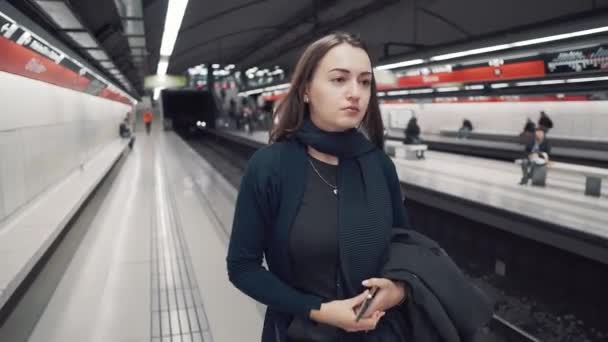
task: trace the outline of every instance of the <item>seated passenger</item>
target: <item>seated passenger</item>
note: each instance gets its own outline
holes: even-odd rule
[[[528,118],[525,125],[523,130],[520,134],[520,143],[526,145],[532,141],[534,140],[535,136],[536,124],[529,118]]]
[[[408,122],[407,126],[405,130],[405,137],[404,144],[420,144],[421,142],[419,137],[420,133],[420,128],[417,123],[417,119],[416,117],[412,117]]]
[[[467,139],[472,131],[473,131],[473,126],[470,120],[466,119],[464,119],[461,127],[458,132],[458,138],[461,139]]]
[[[522,162],[522,178],[519,185],[527,184],[528,182],[538,170],[545,171],[546,164],[549,162],[549,155],[551,148],[548,142],[545,138],[545,131],[540,127],[535,130],[535,139],[527,144],[525,149],[526,155]],[[542,185],[544,185],[544,181],[541,181]]]
[[[538,127],[544,130],[545,134],[546,133],[550,132],[548,131],[553,128],[553,123],[552,121],[547,114],[543,111],[542,112],[541,110],[540,115],[538,122]]]
[[[408,124],[405,130],[405,137],[404,144],[417,145],[422,143],[420,139],[420,128],[417,123],[417,119],[414,115],[408,122]],[[424,150],[420,150],[415,152],[418,159],[424,159]]]

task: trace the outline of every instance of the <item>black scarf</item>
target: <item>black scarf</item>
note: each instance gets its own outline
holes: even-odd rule
[[[376,152],[377,147],[355,128],[342,132],[326,132],[318,128],[308,118],[294,136],[304,145],[311,146],[318,151],[339,157],[338,176],[338,197],[339,251],[342,275],[345,282],[344,295],[349,298],[358,294],[363,290],[361,282],[369,277],[377,277],[385,259],[390,240],[392,213],[389,188],[381,164]]]

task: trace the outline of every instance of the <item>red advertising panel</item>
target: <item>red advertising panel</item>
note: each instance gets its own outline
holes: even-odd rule
[[[398,88],[419,87],[445,83],[457,83],[506,80],[513,79],[542,77],[545,76],[545,66],[543,61],[528,61],[495,66],[474,67],[462,69],[449,72],[443,72],[426,75],[412,76],[403,76],[398,79]]]

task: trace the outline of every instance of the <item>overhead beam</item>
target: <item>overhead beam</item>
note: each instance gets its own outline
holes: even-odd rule
[[[251,43],[248,48],[244,49],[239,53],[232,56],[228,59],[235,62],[235,64],[241,61],[259,49],[280,38],[293,29],[314,19],[318,12],[328,9],[333,6],[339,1],[335,0],[326,0],[328,1],[316,2],[316,1],[312,4],[294,14],[277,26],[277,30],[275,33],[267,35]]]
[[[463,34],[465,37],[469,38],[473,35],[472,34],[462,27],[454,22],[443,16],[437,13],[423,7],[418,7],[417,10],[422,12],[441,21]]]
[[[321,36],[342,28],[349,24],[373,13],[395,4],[399,2],[399,0],[384,0],[382,1],[373,1],[368,4],[352,10],[345,14],[344,16],[329,20],[324,24],[320,24],[316,31],[312,35],[310,32],[304,33],[275,49],[261,57],[257,58],[247,65],[257,65],[283,55],[316,39]],[[245,55],[241,55],[241,59],[234,59],[238,62],[249,54]],[[257,45],[255,49],[259,49],[259,47],[265,45]]]
[[[276,26],[259,26],[236,31],[228,33],[223,35],[217,36],[193,45],[187,47],[179,50],[172,55],[172,60],[176,60],[182,58],[186,56],[195,53],[199,49],[215,42],[217,42],[230,37],[253,32],[260,31],[273,30],[277,30],[280,28]]]
[[[418,49],[426,47],[424,44],[412,43],[392,42],[385,42],[383,46],[383,58],[387,58],[390,57],[390,47],[392,46],[399,47],[403,47],[411,49]]]
[[[260,4],[269,0],[254,0],[249,2],[231,7],[217,13],[204,17],[197,21],[189,25],[182,28],[179,32],[179,34],[190,31],[204,24],[222,17],[228,15],[233,14],[237,11]]]

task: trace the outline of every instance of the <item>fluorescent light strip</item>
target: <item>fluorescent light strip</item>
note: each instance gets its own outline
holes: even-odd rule
[[[153,98],[155,101],[158,100],[159,97],[162,89],[164,89],[164,87],[156,87],[154,90]]]
[[[428,88],[426,89],[416,89],[410,90],[410,93],[413,94],[423,94],[432,93],[435,91],[432,89]]]
[[[521,41],[493,46],[481,48],[458,52],[435,56],[430,58],[431,61],[436,61],[449,59],[490,52],[525,46],[533,45],[548,42],[566,39],[599,33],[606,32],[608,31],[608,26],[585,30],[545,37]]]
[[[545,80],[543,81],[534,81],[520,82],[516,83],[516,86],[529,86],[546,85],[559,84],[563,84],[567,82],[564,80]]]
[[[277,90],[286,89],[290,87],[290,83],[284,83],[286,84],[282,84],[274,86],[263,88],[265,92],[266,91],[270,91]]]
[[[138,102],[131,96],[115,86],[109,81],[92,70],[86,67],[81,63],[77,60],[69,56],[64,52],[60,49],[51,44],[47,41],[35,33],[25,27],[21,25],[17,25],[29,34],[41,42],[56,50],[64,56],[62,57],[71,61],[81,69],[85,69],[88,73],[92,75],[104,84],[108,88],[114,87],[115,91],[121,95],[130,99],[132,103]],[[6,19],[16,25],[16,22],[5,14],[0,11],[0,15]]]
[[[388,91],[387,94],[389,96],[409,95],[411,91],[405,90],[399,90],[397,91]]]
[[[509,87],[509,84],[507,83],[494,83],[496,84],[491,84],[491,87],[495,89],[497,89]]]
[[[608,76],[604,76],[606,77],[597,77],[581,78],[569,79],[565,82],[570,83],[574,83],[589,82],[604,81],[608,81]]]
[[[415,65],[424,63],[424,59],[413,59],[415,60],[411,60],[405,61],[379,66],[374,69],[378,70],[386,70]]]
[[[594,34],[608,31],[608,26],[602,27],[569,33],[556,35],[552,36],[528,40],[512,43],[513,47],[517,47],[530,45],[542,43],[559,40],[572,38],[581,36]]]
[[[464,87],[466,88],[464,89],[469,90],[483,90],[485,88],[484,85],[469,85]]]
[[[543,81],[539,81],[540,85],[544,85],[561,84],[566,83],[566,81],[564,80],[545,80]]]
[[[168,68],[168,60],[165,59],[161,59],[158,64],[157,69],[157,75],[163,76],[167,74],[166,73]]]
[[[540,82],[536,81],[531,81],[527,82],[520,82],[516,83],[516,86],[520,87],[521,86],[535,86],[540,84]]]
[[[169,56],[172,54],[179,31],[188,2],[188,0],[169,0],[168,8],[166,13],[164,29],[160,51],[161,56]]]
[[[383,97],[387,94],[384,92],[377,92],[377,96],[379,97]]]
[[[449,92],[458,91],[461,89],[458,87],[445,87],[441,88],[437,88],[436,90],[439,92]]]

